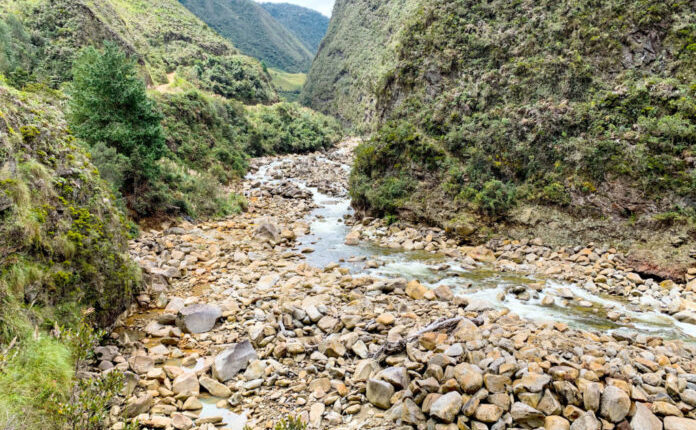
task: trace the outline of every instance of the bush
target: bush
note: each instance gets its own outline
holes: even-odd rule
[[[505,215],[515,204],[516,191],[514,185],[510,184],[506,184],[497,180],[490,180],[485,183],[482,189],[475,194],[474,201],[480,211],[492,217],[500,217]]]
[[[91,146],[102,144],[115,150],[117,154],[128,158],[128,170],[123,173],[123,182],[117,185],[125,193],[136,193],[142,181],[150,180],[158,175],[156,162],[165,152],[164,137],[160,123],[162,117],[155,108],[155,104],[147,97],[144,83],[138,74],[135,64],[115,44],[105,43],[103,51],[90,47],[82,50],[73,66],[73,81],[71,85],[70,120],[76,135],[84,140]]]

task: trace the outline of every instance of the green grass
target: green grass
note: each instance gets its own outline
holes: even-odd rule
[[[281,97],[287,101],[297,101],[304,85],[307,79],[307,75],[304,73],[289,73],[281,70],[270,68],[269,73],[272,79],[272,83]]]
[[[37,340],[30,339],[20,344],[21,348],[17,354],[4,363],[0,362],[0,429],[33,429],[37,428],[56,429],[55,420],[49,418],[56,412],[51,408],[56,402],[66,400],[72,385],[74,363],[70,349],[59,341],[46,336],[41,335]]]

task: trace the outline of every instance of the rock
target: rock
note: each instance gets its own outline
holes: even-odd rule
[[[696,324],[696,312],[694,311],[689,310],[686,310],[679,312],[674,315],[674,318],[681,322],[692,324]]]
[[[225,382],[231,379],[241,371],[246,368],[249,362],[258,358],[255,350],[249,341],[244,341],[229,348],[216,356],[212,367],[213,377],[221,382]]]
[[[670,416],[665,418],[664,423],[664,430],[696,430],[696,420],[692,419],[682,418]]]
[[[630,423],[631,427],[631,430],[662,430],[663,426],[661,421],[652,412],[648,407],[641,403],[636,403],[636,411]]]
[[[200,385],[208,392],[215,397],[227,398],[231,396],[231,390],[226,386],[214,379],[206,376],[201,376],[199,380]]]
[[[513,382],[513,389],[515,393],[517,393],[525,391],[535,393],[541,392],[551,381],[551,377],[547,375],[541,374],[528,374],[520,379]]]
[[[406,289],[405,291],[408,296],[415,300],[419,300],[423,299],[428,291],[428,289],[416,280],[412,280],[406,285]]]
[[[583,401],[585,410],[591,410],[595,412],[599,410],[601,397],[601,388],[600,384],[596,383],[589,383],[584,387],[583,394]]]
[[[154,359],[148,356],[137,355],[131,359],[130,365],[134,372],[141,375],[147,373],[154,368],[155,362],[154,364]]]
[[[123,416],[127,418],[132,418],[149,411],[153,404],[153,397],[151,393],[147,393],[140,397],[132,399],[128,402],[124,408]]]
[[[273,219],[268,217],[264,217],[255,221],[256,227],[254,231],[254,237],[269,241],[278,242],[281,238],[281,232],[277,225],[276,221]]]
[[[425,421],[426,417],[416,403],[410,398],[406,398],[403,403],[400,416],[401,420],[404,424],[417,425]]]
[[[196,304],[187,306],[180,310],[177,316],[176,324],[182,331],[197,334],[204,333],[210,331],[214,326],[218,318],[220,318],[222,314],[220,308],[214,305],[204,304]]]
[[[637,285],[641,285],[645,282],[644,281],[640,276],[640,275],[631,272],[631,273],[626,274],[626,279],[636,284]]]
[[[367,381],[366,395],[369,402],[378,407],[384,409],[388,409],[391,405],[390,399],[394,393],[394,387],[389,383],[375,379],[371,379]]]
[[[483,378],[481,370],[477,367],[473,365],[465,363],[462,363],[454,367],[454,376],[459,383],[463,392],[468,393],[474,393],[482,387],[483,383]]]
[[[262,378],[265,372],[266,366],[266,362],[261,360],[252,360],[248,365],[244,373],[244,378],[248,381],[257,379]]]
[[[312,404],[309,414],[309,424],[315,428],[319,428],[321,423],[322,417],[324,413],[325,409],[325,404],[319,402]]]
[[[193,421],[188,417],[183,414],[179,413],[175,413],[171,415],[172,420],[171,423],[174,428],[178,430],[190,430],[193,426]]]
[[[376,320],[377,323],[381,324],[386,326],[393,325],[395,321],[395,318],[393,314],[389,313],[385,313],[380,315],[379,315]]]
[[[378,363],[373,359],[365,359],[358,362],[353,378],[354,382],[363,382],[368,380],[372,375],[375,372],[379,369]]]
[[[571,426],[569,430],[601,430],[602,428],[600,421],[596,417],[592,411],[588,411],[583,414],[574,421]]]
[[[188,411],[194,411],[201,410],[203,407],[202,403],[197,397],[193,396],[187,398],[182,407],[183,410]]]
[[[546,416],[544,423],[544,430],[570,430],[570,424],[568,420],[562,417],[558,416]]]
[[[544,414],[528,405],[521,402],[515,402],[511,408],[510,413],[514,422],[533,427],[534,428],[544,425]]]
[[[198,380],[196,374],[187,372],[179,376],[173,381],[172,386],[172,391],[176,394],[199,394],[200,388]]]
[[[402,389],[407,388],[410,382],[410,378],[407,371],[405,367],[390,367],[383,370],[377,374],[377,378],[388,382],[398,389]]]
[[[355,246],[359,245],[360,241],[361,234],[360,231],[351,231],[347,236],[346,234],[345,243],[346,245],[351,246]]]
[[[333,333],[339,323],[339,320],[333,317],[329,316],[324,316],[317,322],[317,326],[326,333]]]
[[[438,398],[430,407],[430,415],[435,417],[447,423],[453,422],[462,406],[462,397],[458,392],[452,391]]]
[[[474,417],[478,420],[485,423],[493,423],[498,421],[504,412],[503,409],[496,405],[488,404],[479,405],[474,414]]]
[[[276,274],[268,274],[260,277],[256,285],[257,289],[262,291],[264,290],[268,290],[275,286],[280,279],[280,276]]]

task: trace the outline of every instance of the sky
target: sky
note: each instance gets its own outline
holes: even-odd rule
[[[266,2],[275,3],[289,3],[305,7],[316,10],[320,12],[330,18],[333,8],[334,2],[336,0],[256,0],[257,2],[262,3]]]

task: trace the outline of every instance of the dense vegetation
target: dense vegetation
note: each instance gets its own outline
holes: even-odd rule
[[[302,103],[318,111],[338,117],[344,124],[350,125],[359,132],[370,131],[374,118],[376,85],[382,75],[395,63],[395,46],[400,29],[407,17],[411,15],[419,4],[419,0],[393,0],[385,1],[363,0],[337,0],[327,34],[313,63],[300,99]]]
[[[220,34],[228,39],[244,53],[259,59],[269,66],[281,69],[292,73],[305,72],[309,69],[313,57],[313,53],[290,31],[277,21],[263,8],[253,0],[179,0],[182,4]]]
[[[329,23],[329,18],[316,11],[299,6],[287,3],[262,3],[261,6],[278,22],[284,26],[289,30],[315,55],[318,50],[319,46],[327,31]]]
[[[2,83],[0,87],[0,234],[3,238],[0,250],[0,349],[8,354],[0,359],[0,427],[10,426],[7,420],[21,417],[25,428],[39,427],[51,396],[65,396],[70,385],[73,366],[71,351],[66,345],[43,334],[49,330],[77,326],[82,308],[94,308],[93,323],[106,324],[124,310],[139,285],[139,274],[126,252],[130,228],[126,219],[116,206],[109,190],[78,140],[71,135],[60,107],[65,101],[61,94],[38,86],[19,92]]]
[[[26,41],[20,50],[14,49],[15,65],[18,61],[27,79],[47,83],[56,88],[72,78],[72,64],[83,47],[110,41],[140,63],[142,74],[148,83],[163,84],[167,82],[167,74],[177,70],[200,88],[225,96],[255,103],[273,101],[276,96],[270,85],[270,79],[257,61],[241,55],[233,45],[204,24],[175,0],[156,0],[145,2],[135,2],[124,0],[95,1],[89,0],[13,0],[0,6],[0,11],[11,12],[7,20],[16,41]],[[21,18],[24,30],[18,25]],[[29,56],[30,61],[19,61]],[[0,38],[4,32],[0,28]]]
[[[277,100],[269,75],[258,61],[242,55],[176,1],[9,0],[0,4],[0,233],[4,239],[0,244],[0,429],[64,428],[101,429],[99,419],[108,409],[109,397],[120,389],[117,372],[106,378],[75,381],[75,372],[98,336],[83,335],[113,322],[140,288],[140,273],[128,256],[127,241],[138,229],[125,215],[137,218],[163,215],[200,217],[222,215],[242,209],[246,202],[226,189],[230,181],[244,174],[248,154],[325,147],[339,138],[335,122],[294,105],[247,107],[243,103],[267,103]],[[288,136],[307,138],[303,144],[288,140]]]
[[[297,73],[293,74],[274,69],[269,69],[269,74],[271,75],[273,84],[280,97],[285,100],[291,102],[298,101],[303,87],[307,78],[306,74],[302,73]]]

